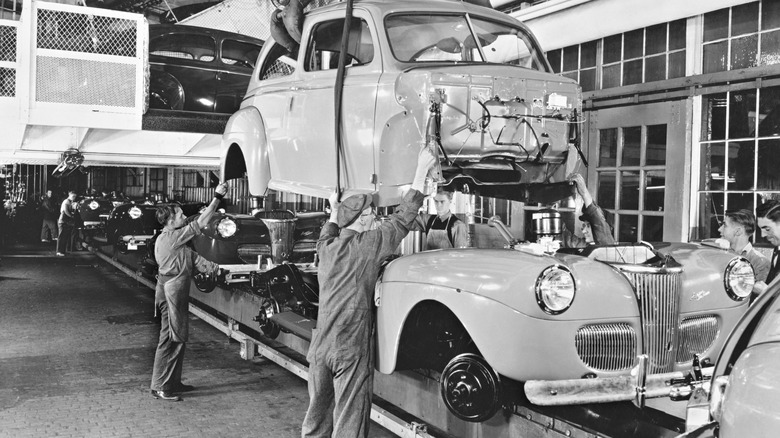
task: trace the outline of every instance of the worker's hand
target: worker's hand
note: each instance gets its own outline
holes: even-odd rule
[[[216,187],[215,192],[220,195],[223,196],[227,193],[228,185],[226,182],[222,182]]]
[[[767,290],[768,286],[764,281],[756,281],[753,287],[753,292],[759,295],[763,293]]]
[[[338,191],[334,191],[329,197],[330,211],[330,221],[336,223],[337,223],[337,219],[338,209],[340,204],[338,201],[339,196]]]
[[[574,183],[578,194],[583,198],[584,206],[587,207],[593,202],[592,197],[586,185],[584,178],[578,173],[571,173],[566,179]]]
[[[434,164],[436,159],[428,147],[424,147],[426,148],[421,148],[418,157],[417,169],[418,173],[422,173],[423,175],[427,175],[428,171],[432,168]]]

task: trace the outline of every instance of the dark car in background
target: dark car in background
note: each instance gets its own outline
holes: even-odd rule
[[[150,108],[219,113],[232,113],[237,110],[246,92],[257,57],[263,44],[262,40],[239,34],[212,29],[181,25],[156,24],[149,26]]]
[[[202,234],[192,239],[192,246],[200,255],[209,260],[222,265],[241,264],[257,264],[258,256],[266,258],[271,257],[272,240],[267,226],[260,217],[262,213],[255,216],[243,214],[218,213],[214,214],[210,222],[203,230]],[[294,214],[291,212],[274,212],[272,219],[283,220],[295,218],[294,244],[292,253],[287,260],[294,263],[309,263],[313,261],[321,228],[328,218],[327,213],[311,212]]]
[[[137,250],[141,247],[147,247],[154,236],[162,229],[162,225],[157,221],[155,212],[158,206],[167,205],[163,203],[136,204],[131,203],[118,206],[112,210],[105,226],[107,243],[114,246],[121,253]],[[185,216],[190,216],[199,212],[206,205],[202,203],[179,204]]]
[[[78,215],[76,222],[83,233],[91,237],[97,234],[102,234],[111,211],[114,207],[112,200],[100,197],[96,197],[88,196],[78,202],[76,210]]]

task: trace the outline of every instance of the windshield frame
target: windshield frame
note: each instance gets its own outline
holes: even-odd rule
[[[400,63],[410,65],[422,65],[434,63],[439,64],[469,64],[502,65],[520,67],[535,71],[553,73],[551,68],[544,52],[532,32],[520,22],[513,23],[483,15],[478,15],[468,12],[413,11],[405,11],[388,14],[384,17],[384,28],[386,40],[394,60]],[[409,60],[400,59],[397,53],[397,48],[393,46],[396,39],[392,38],[389,32],[389,22],[400,16],[425,16],[452,17],[462,19],[467,23],[470,36],[473,40],[475,33],[474,19],[516,31],[516,38],[520,39],[530,50],[531,65],[538,65],[540,68],[528,67],[517,64],[504,63],[487,61],[482,44],[476,44],[481,60],[455,60],[443,59]]]

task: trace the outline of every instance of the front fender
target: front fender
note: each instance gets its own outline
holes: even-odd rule
[[[262,196],[266,193],[271,176],[265,126],[261,115],[258,109],[250,106],[241,109],[231,116],[227,123],[221,142],[221,163],[220,168],[222,181],[244,176],[242,171],[246,171],[250,193],[254,196]]]

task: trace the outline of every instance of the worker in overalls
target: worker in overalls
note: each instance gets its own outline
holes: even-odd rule
[[[317,246],[319,257],[318,275],[320,296],[318,318],[308,352],[309,370],[308,384],[310,403],[302,428],[302,437],[336,437],[341,438],[364,437],[368,435],[373,387],[375,319],[373,305],[374,288],[382,261],[394,253],[416,219],[424,197],[422,193],[427,173],[434,163],[434,157],[426,148],[420,152],[412,186],[388,221],[376,224],[371,195],[363,194],[351,196],[338,205],[336,195],[331,196],[331,212],[329,222],[323,226]]]
[[[194,390],[193,386],[182,384],[181,378],[185,347],[188,337],[189,295],[191,279],[196,270],[203,272],[210,272],[217,269],[217,265],[201,257],[187,246],[187,242],[197,235],[201,234],[201,230],[208,224],[220,201],[226,193],[227,185],[223,183],[216,188],[214,197],[208,206],[197,219],[185,225],[186,218],[178,205],[166,205],[157,208],[156,218],[164,227],[155,244],[155,257],[159,267],[159,271],[155,295],[155,316],[159,315],[161,319],[161,329],[155,357],[151,385],[151,393],[154,398],[171,401],[181,401],[179,393]]]

